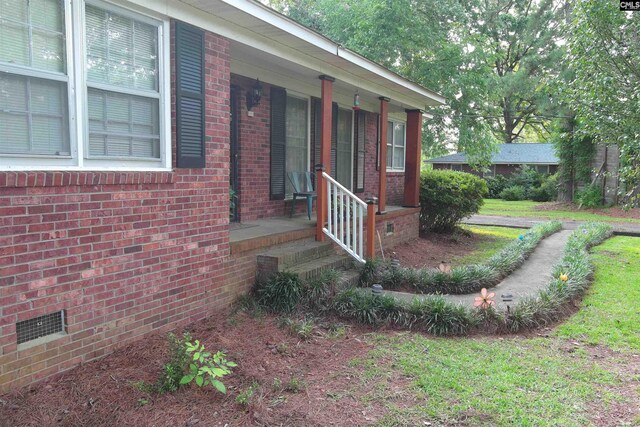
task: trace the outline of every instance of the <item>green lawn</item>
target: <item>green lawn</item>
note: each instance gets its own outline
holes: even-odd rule
[[[485,261],[498,252],[508,243],[515,239],[525,231],[506,227],[484,226],[463,226],[463,228],[482,238],[475,246],[474,251],[466,255],[454,258],[451,262],[455,265],[479,264]]]
[[[585,211],[566,211],[558,210],[546,211],[534,209],[542,203],[530,201],[507,201],[496,199],[485,199],[484,204],[480,210],[479,214],[484,215],[537,218],[552,219],[567,219],[587,221],[620,222],[625,222],[640,223],[640,219],[636,219],[622,218],[598,214]]]
[[[373,382],[379,386],[378,399],[370,399],[365,403],[383,405],[388,408],[387,415],[375,424],[379,426],[448,425],[483,426],[582,426],[601,425],[594,420],[605,419],[609,425],[640,425],[640,410],[638,403],[640,371],[637,367],[640,356],[640,242],[637,238],[615,237],[594,250],[598,273],[581,310],[547,337],[491,337],[448,339],[436,339],[414,333],[379,333],[370,338],[376,349],[360,359],[353,360],[350,366],[363,371],[354,388]],[[408,381],[405,395],[393,398],[393,385],[399,381]],[[615,407],[624,407],[633,414],[620,419]]]
[[[580,311],[567,322],[556,330],[559,337],[582,340],[592,344],[604,344],[615,349],[640,352],[640,238],[622,237],[614,237],[593,250],[596,269],[595,279],[598,286],[592,287],[584,299]]]

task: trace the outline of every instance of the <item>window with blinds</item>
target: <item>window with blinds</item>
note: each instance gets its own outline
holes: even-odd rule
[[[353,120],[353,114],[352,110],[339,108],[337,119],[337,147],[336,170],[336,180],[348,189],[352,189],[352,142]]]
[[[18,155],[70,156],[70,151],[67,91],[68,91],[68,79],[66,67],[64,5],[61,0],[3,0],[0,4],[0,135],[0,153]]]
[[[163,29],[169,24],[105,3],[87,1],[82,8],[79,3],[68,0],[1,0],[0,5],[0,135],[0,167],[38,168],[42,166],[99,167],[169,167],[169,143],[160,135],[167,132],[169,109],[163,102],[165,84],[159,79],[169,52],[162,52]],[[67,52],[67,47],[82,40],[85,44],[74,52]],[[84,73],[73,73],[79,66],[84,67]]]
[[[92,6],[87,5],[85,15],[87,88],[89,124],[89,156],[155,158],[160,158],[160,153],[158,69],[158,34],[157,27]]]
[[[405,165],[405,124],[397,122],[389,121],[387,131],[387,171],[404,171]]]
[[[308,118],[309,112],[308,99],[287,95],[286,104],[286,172],[300,172],[309,170],[309,155]],[[289,179],[286,179],[286,198],[291,198],[293,194],[293,188]]]

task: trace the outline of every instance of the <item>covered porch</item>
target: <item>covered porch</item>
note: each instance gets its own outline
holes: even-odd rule
[[[231,223],[230,228],[230,249],[232,256],[295,241],[315,238],[317,219],[315,212],[310,221],[304,212],[291,217],[277,217],[258,219],[244,223]],[[376,215],[376,234],[380,233],[380,239],[383,251],[403,241],[418,237],[419,233],[418,222],[419,209],[399,206],[387,206],[386,215]],[[376,249],[379,254],[381,249],[378,244]]]

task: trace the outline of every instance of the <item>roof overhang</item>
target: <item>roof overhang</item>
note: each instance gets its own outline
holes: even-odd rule
[[[237,64],[244,62],[245,69],[257,65],[248,60],[246,55],[235,58],[234,51],[234,47],[244,46],[244,52],[262,53],[277,59],[283,67],[294,66],[300,67],[316,77],[322,73],[336,78],[336,85],[343,85],[350,90],[355,88],[368,95],[389,98],[396,109],[416,109],[427,110],[432,107],[444,104],[446,100],[442,95],[421,86],[343,47],[317,32],[306,27],[254,0],[130,0],[130,2],[202,28],[225,37],[231,40],[232,72],[234,67],[234,58]],[[319,86],[314,80],[311,84]]]

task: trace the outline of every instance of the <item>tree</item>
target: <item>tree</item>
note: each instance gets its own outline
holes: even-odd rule
[[[625,203],[637,205],[640,200],[638,188],[640,184],[640,14],[619,12],[619,2],[610,0],[580,0],[574,4],[568,34],[569,53],[566,62],[573,76],[563,93],[568,106],[575,111],[582,124],[580,132],[593,138],[597,143],[616,144],[620,147],[621,157],[620,179],[626,190],[622,196]]]
[[[541,90],[558,69],[562,53],[560,27],[562,12],[561,4],[553,0],[474,0],[470,2],[455,0],[273,0],[272,5],[292,17],[371,59],[393,69],[403,75],[443,94],[448,100],[447,106],[431,111],[435,117],[429,124],[427,148],[446,142],[452,143],[461,151],[466,151],[476,163],[488,162],[495,142],[515,142],[527,132],[541,132],[548,121],[541,112],[545,97]]]

